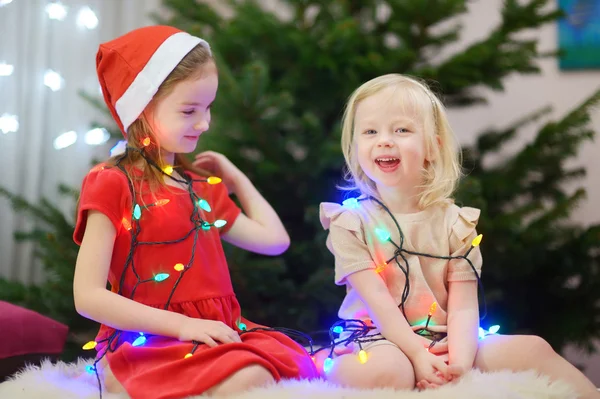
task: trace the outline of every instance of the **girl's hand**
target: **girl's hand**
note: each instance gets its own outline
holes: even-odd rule
[[[462,366],[452,364],[448,364],[448,373],[452,381],[458,380],[466,371]]]
[[[446,384],[450,380],[450,376],[448,373],[448,366],[443,359],[425,350],[422,351],[411,360],[415,374],[415,380],[419,382],[416,385],[421,389],[431,388],[432,388]],[[424,380],[428,384],[423,384],[423,383]],[[419,386],[423,385],[423,388]]]
[[[187,317],[180,327],[178,339],[181,341],[197,341],[205,343],[210,347],[214,347],[218,345],[217,341],[224,343],[228,343],[241,342],[241,338],[237,332],[220,321],[207,320]]]
[[[465,372],[464,368],[462,366],[454,365],[448,365],[448,375],[447,382],[454,382],[458,380]],[[426,380],[422,380],[417,382],[416,386],[419,390],[432,389],[438,388],[440,386],[439,384],[431,383]]]
[[[230,194],[235,192],[236,181],[240,178],[239,177],[244,175],[229,159],[222,154],[212,151],[206,151],[197,154],[193,162],[193,166],[206,170],[221,178],[227,187]]]
[[[429,383],[425,380],[420,380],[416,385],[416,386],[419,390],[434,389],[438,388],[441,385]]]

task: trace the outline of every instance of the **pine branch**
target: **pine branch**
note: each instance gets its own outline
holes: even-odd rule
[[[409,48],[416,54],[422,54],[419,62],[429,62],[423,53],[427,50],[432,53],[447,44],[455,42],[457,38],[462,25],[456,24],[437,34],[432,33],[432,28],[440,23],[461,15],[467,12],[466,2],[462,0],[413,1],[407,0],[386,1],[392,11],[391,19],[378,26],[377,34],[385,33],[386,28],[398,35],[403,44]]]
[[[584,189],[578,189],[570,196],[564,198],[556,203],[553,208],[548,210],[542,215],[538,217],[527,226],[526,231],[532,231],[547,228],[552,225],[556,225],[557,222],[564,220],[568,217],[573,208],[581,202],[586,197],[586,193]]]
[[[513,156],[500,165],[476,172],[480,175],[484,173],[483,180],[490,183],[485,185],[487,198],[494,198],[497,210],[525,194],[542,199],[549,199],[556,198],[563,192],[557,187],[571,178],[583,176],[583,172],[579,170],[565,171],[563,165],[570,158],[575,155],[582,142],[593,138],[594,132],[586,128],[589,121],[589,112],[600,100],[598,91],[558,121],[546,123],[539,131],[534,140]],[[514,138],[514,129],[524,122],[528,123],[543,115],[543,111],[529,116],[518,122],[501,133],[490,132],[481,137],[495,144],[493,140]],[[483,163],[483,159],[472,153],[473,162],[479,166]]]
[[[517,72],[526,74],[540,72],[534,62],[539,56],[536,46],[537,42],[533,40],[520,40],[513,38],[513,34],[531,27],[537,27],[554,20],[563,14],[559,11],[544,11],[549,2],[545,0],[535,0],[525,3],[512,0],[504,2],[503,17],[501,25],[491,33],[489,37],[473,44],[464,51],[448,58],[436,68],[426,67],[418,69],[416,74],[431,80],[440,82],[450,104],[457,105],[467,105],[478,102],[484,102],[483,98],[475,94],[471,89],[480,84],[495,90],[504,90],[502,79],[512,73]]]
[[[80,194],[81,193],[77,190],[64,184],[59,184],[58,188],[59,192],[61,195],[65,195],[69,197],[73,200],[74,203],[78,201]]]
[[[553,22],[565,15],[560,9],[549,11],[545,11],[552,3],[547,0],[534,0],[527,2],[516,0],[505,0],[502,12],[502,23],[498,30],[502,34],[507,35],[527,29],[537,28],[549,22]]]
[[[488,130],[481,133],[478,137],[475,147],[480,158],[491,153],[499,151],[503,145],[514,138],[518,130],[523,128],[529,124],[537,121],[542,117],[548,115],[552,110],[551,106],[546,106],[523,117],[504,129],[499,131],[495,130]]]
[[[4,188],[0,186],[0,196],[3,196],[8,199],[11,203],[12,208],[17,212],[21,213],[28,213],[32,216],[45,222],[45,223],[52,224],[52,216],[48,212],[48,210],[32,204],[23,197],[18,195],[13,194]]]

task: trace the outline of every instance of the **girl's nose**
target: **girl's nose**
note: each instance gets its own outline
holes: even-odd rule
[[[197,123],[193,126],[194,130],[201,132],[205,132],[209,128],[209,124],[207,120],[205,119],[203,119]]]
[[[385,133],[381,133],[378,138],[377,146],[381,147],[391,147],[395,144],[394,143],[390,135]]]

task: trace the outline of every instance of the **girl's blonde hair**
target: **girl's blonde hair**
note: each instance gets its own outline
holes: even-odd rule
[[[433,159],[424,166],[422,191],[418,203],[420,208],[423,209],[433,204],[452,201],[452,195],[462,174],[461,169],[461,158],[458,144],[449,124],[445,108],[441,102],[432,92],[425,83],[415,78],[399,74],[387,74],[373,79],[363,84],[351,94],[344,111],[342,126],[341,144],[346,163],[345,174],[346,185],[340,188],[346,190],[358,190],[364,195],[379,198],[375,183],[364,172],[359,165],[356,153],[354,139],[354,130],[356,110],[360,102],[388,87],[396,88],[394,95],[404,109],[416,111],[416,117],[421,119],[425,137],[425,151]],[[438,146],[438,136],[440,141]]]
[[[150,159],[162,169],[166,166],[161,158],[161,150],[154,133],[143,112],[131,125],[127,131],[127,146],[144,151],[146,159],[137,151],[129,151],[124,155],[119,155],[112,157],[105,163],[109,166],[114,166],[118,163],[126,167],[125,172],[132,182],[140,179],[149,183],[151,192],[155,192],[160,187],[165,185],[163,173],[150,165],[146,158]],[[158,89],[152,100],[146,109],[152,109],[156,103],[169,94],[178,83],[191,79],[199,78],[205,71],[207,66],[212,65],[216,67],[210,51],[201,44],[197,44],[181,61],[167,77]],[[209,172],[193,167],[190,161],[182,154],[175,154],[175,165],[172,165],[175,170],[190,171],[203,176],[209,176]],[[128,171],[127,166],[142,164],[143,174],[141,178],[137,177]],[[147,137],[150,141],[150,145],[145,147],[144,142]]]

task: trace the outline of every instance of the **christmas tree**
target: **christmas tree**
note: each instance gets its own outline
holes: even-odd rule
[[[426,79],[449,107],[465,107],[485,100],[474,90],[480,86],[503,91],[503,79],[513,73],[532,74],[540,72],[535,63],[541,56],[535,39],[519,39],[517,33],[556,21],[561,12],[552,9],[550,0],[505,1],[500,24],[487,37],[442,60],[433,63],[434,54],[457,41],[461,27],[446,23],[467,11],[466,0],[325,1],[281,0],[281,16],[262,8],[257,1],[227,1],[228,17],[210,5],[192,0],[164,0],[164,5],[171,11],[169,19],[156,16],[159,22],[173,25],[209,40],[218,61],[220,84],[210,132],[203,136],[198,150],[210,149],[223,153],[245,172],[278,212],[291,235],[292,245],[282,257],[261,257],[226,245],[229,265],[245,318],[273,326],[284,326],[307,332],[326,331],[334,321],[345,289],[333,285],[333,258],[325,246],[326,233],[319,223],[318,206],[321,201],[340,201],[344,198],[335,186],[340,183],[343,160],[339,145],[342,107],[351,92],[365,81],[382,74],[401,72]],[[480,232],[484,234],[482,249],[485,261],[483,279],[491,324],[501,324],[503,333],[534,333],[545,337],[558,351],[567,343],[576,343],[591,350],[591,339],[599,335],[598,249],[600,245],[600,226],[583,228],[569,223],[569,214],[586,193],[581,189],[570,195],[561,185],[583,175],[584,169],[569,170],[564,164],[576,154],[582,142],[594,136],[588,127],[590,109],[600,98],[599,92],[560,120],[542,126],[532,143],[491,168],[483,161],[517,135],[522,126],[542,116],[546,110],[530,116],[516,116],[514,124],[502,130],[482,132],[474,146],[465,149],[465,165],[469,173],[461,185],[456,202],[482,209]],[[71,288],[74,259],[52,262],[47,257],[43,260],[49,269],[71,270],[71,274],[64,276],[63,284]],[[49,245],[49,235],[40,234],[26,237],[37,241],[41,247]],[[64,249],[72,248],[71,232],[62,231]],[[30,208],[33,217],[44,218]],[[313,338],[325,338],[314,332]]]

